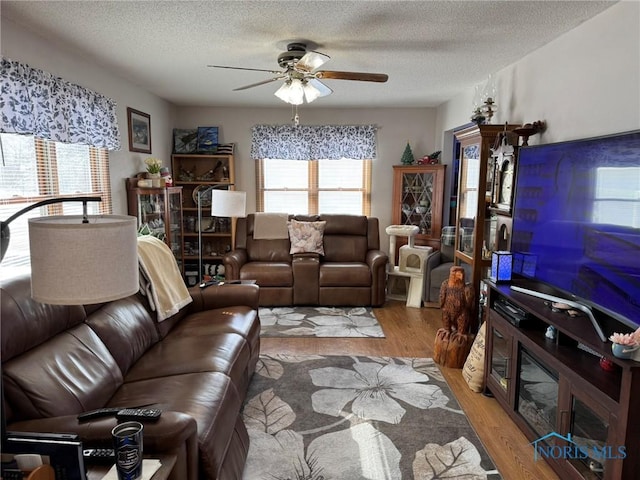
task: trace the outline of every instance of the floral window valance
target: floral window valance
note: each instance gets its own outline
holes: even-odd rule
[[[280,159],[303,160],[338,159],[344,158],[357,159],[374,159],[376,155],[376,127],[372,125],[330,125],[324,126],[296,125],[257,125],[252,128],[252,137],[251,158],[256,159],[275,158]]]
[[[25,64],[3,58],[0,75],[1,87],[0,107],[1,117],[0,132],[7,133],[30,134],[40,138],[66,143],[83,144],[114,150],[121,149],[120,135],[118,127],[115,102],[111,99],[46,72],[32,68]]]

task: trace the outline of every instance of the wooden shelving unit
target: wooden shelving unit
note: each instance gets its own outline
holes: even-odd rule
[[[235,190],[235,171],[233,155],[179,154],[172,154],[172,171],[174,184],[183,188],[183,201],[182,210],[184,227],[181,242],[184,259],[187,284],[194,284],[202,276],[211,273],[205,270],[207,266],[221,264],[223,255],[232,248],[236,229],[230,218],[211,217],[211,194],[198,196],[198,192],[210,192],[208,188],[218,188]],[[198,197],[201,201],[200,209],[198,205]],[[201,221],[197,222],[200,215]]]

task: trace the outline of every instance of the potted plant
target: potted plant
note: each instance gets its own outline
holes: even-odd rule
[[[608,338],[612,343],[612,351],[614,355],[619,358],[628,359],[632,358],[637,350],[640,348],[640,328],[632,333],[628,333],[624,334],[620,333],[614,333]]]
[[[157,158],[149,157],[145,159],[145,163],[147,166],[147,177],[151,179],[153,187],[161,187],[161,176],[162,160]]]

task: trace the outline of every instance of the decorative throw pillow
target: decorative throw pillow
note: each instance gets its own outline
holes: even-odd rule
[[[478,393],[482,391],[484,387],[484,361],[485,345],[486,323],[484,321],[474,341],[468,356],[463,367],[462,375],[471,390]]]
[[[324,256],[323,240],[324,230],[326,225],[326,221],[305,222],[292,220],[288,224],[289,235],[291,244],[290,254],[301,253],[317,253]]]

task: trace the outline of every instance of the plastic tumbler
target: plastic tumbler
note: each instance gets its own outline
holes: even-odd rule
[[[119,480],[138,480],[142,478],[143,442],[143,426],[140,422],[131,421],[122,423],[113,428],[112,432],[115,454],[115,460],[116,468]]]

